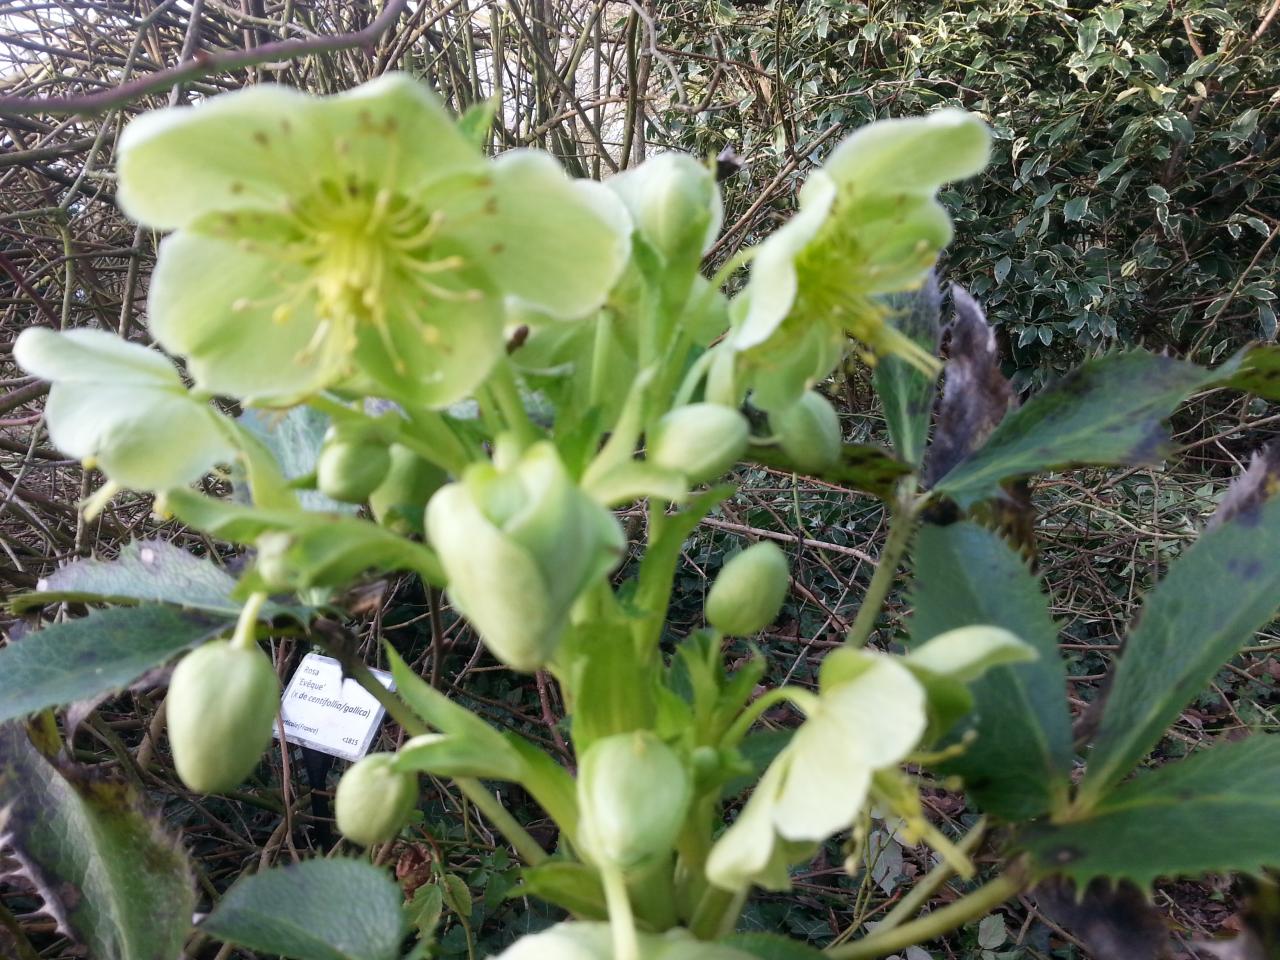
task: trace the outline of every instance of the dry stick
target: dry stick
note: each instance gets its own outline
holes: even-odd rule
[[[96,114],[152,93],[167,89],[176,84],[200,78],[210,74],[243,69],[264,63],[292,59],[311,54],[344,50],[373,43],[392,26],[406,6],[409,0],[388,0],[377,18],[361,31],[311,39],[277,41],[246,50],[214,55],[199,53],[189,61],[98,93],[56,98],[0,97],[0,116],[35,114],[59,115]]]

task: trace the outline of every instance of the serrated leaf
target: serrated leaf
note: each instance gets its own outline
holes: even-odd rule
[[[237,881],[201,925],[201,931],[235,945],[296,960],[398,960],[407,928],[400,889],[383,871],[365,862],[347,859],[319,859],[268,870]]]
[[[982,809],[1008,820],[1030,819],[1055,807],[1064,795],[1073,759],[1070,726],[1065,697],[1065,672],[1057,648],[1057,629],[1048,611],[1048,599],[1020,556],[994,533],[966,521],[943,527],[927,525],[920,530],[913,552],[916,573],[912,594],[915,610],[909,625],[913,648],[953,628],[985,624],[1005,628],[1036,650],[1040,657],[1036,661],[994,668],[970,686],[976,704],[968,723],[962,722],[949,739],[956,740],[971,729],[977,738],[963,755],[941,766],[945,772],[963,776],[967,789]]]
[[[16,596],[9,605],[16,612],[61,601],[147,601],[172,604],[233,616],[237,615],[241,604],[232,597],[236,580],[207,558],[200,558],[169,542],[160,540],[142,540],[126,544],[114,560],[78,559],[40,581],[36,592]]]
[[[951,288],[956,315],[949,327],[949,354],[945,369],[944,384],[933,441],[927,451],[925,474],[926,486],[931,486],[976,449],[1004,418],[1012,400],[1011,386],[1001,371],[995,336],[980,305],[963,289],[953,284]]]
[[[788,937],[764,933],[743,933],[730,936],[718,942],[761,960],[818,960],[825,956],[821,951]]]
[[[1128,880],[1147,890],[1157,878],[1196,875],[1208,872],[1255,872],[1280,863],[1280,736],[1260,734],[1239,742],[1219,745],[1141,775],[1111,791],[1092,808],[1085,820],[1029,828],[1018,843],[1032,855],[1038,871],[1066,875],[1082,884],[1098,877]]]
[[[444,901],[448,908],[464,920],[469,920],[472,910],[472,898],[466,883],[461,878],[454,874],[445,874],[441,880],[441,885]]]
[[[1110,689],[1081,789],[1081,802],[1095,802],[1151,750],[1188,702],[1205,689],[1219,668],[1273,616],[1280,601],[1280,495],[1279,448],[1273,448],[1270,458],[1262,458],[1233,485],[1212,527],[1170,567],[1164,579],[1149,593],[1114,671]]]
[[[965,507],[998,494],[999,484],[1007,478],[1085,464],[1133,464],[1158,462],[1172,450],[1165,421],[1181,401],[1221,375],[1187,362],[1139,351],[1108,355],[1086,363],[1044,390],[1004,419],[982,447],[957,465],[938,481],[935,488]]]
[[[180,653],[230,629],[232,619],[165,606],[150,605],[96,611],[83,618],[46,627],[0,649],[0,722],[18,718],[42,709],[68,704],[124,689],[137,678]]]
[[[20,723],[0,724],[0,849],[7,846],[16,856],[22,873],[34,884],[43,901],[43,908],[73,940],[83,945],[94,960],[171,960],[181,954],[194,907],[194,879],[181,844],[164,830],[159,820],[144,812],[134,787],[94,770],[49,760],[33,747]]]
[[[884,409],[888,429],[898,459],[913,467],[918,467],[924,455],[935,393],[936,378],[922,373],[917,367],[894,355],[887,355],[878,362],[874,370],[875,387]],[[886,298],[897,329],[933,356],[939,351],[941,294],[936,277],[931,271],[925,283],[919,290]]]

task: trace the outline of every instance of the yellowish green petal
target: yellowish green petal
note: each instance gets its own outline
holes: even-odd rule
[[[236,455],[230,424],[213,408],[190,395],[170,361],[161,354],[102,331],[86,329],[58,333],[37,328],[23,331],[14,347],[15,359],[26,371],[52,382],[45,412],[52,442],[67,455],[95,463],[115,484],[139,490],[160,491],[189,484],[208,472],[216,464],[230,462]]]

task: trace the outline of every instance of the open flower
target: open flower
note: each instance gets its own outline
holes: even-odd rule
[[[184,355],[199,387],[259,402],[288,402],[321,389],[349,382],[397,398],[441,407],[460,398],[482,381],[503,349],[504,302],[511,297],[559,319],[581,318],[599,306],[628,258],[630,225],[625,210],[608,189],[587,181],[571,181],[548,155],[518,150],[488,162],[458,130],[432,93],[405,75],[390,75],[325,99],[268,84],[220,96],[192,109],[165,109],[132,121],[121,136],[118,198],[125,212],[146,226],[177,231],[162,242],[148,300],[152,335],[170,352]]]
[[[78,329],[60,333],[41,328],[29,328],[20,334],[14,346],[15,360],[25,371],[53,383],[45,410],[52,443],[64,453],[98,467],[114,485],[154,492],[184,486],[204,475],[214,464],[230,462],[237,455],[232,425],[210,406],[190,394],[171,361],[160,353],[100,330]]]
[[[939,634],[901,658],[843,647],[827,656],[820,669],[818,694],[798,699],[807,718],[765,773],[734,823],[713,846],[705,869],[712,884],[736,892],[754,883],[776,891],[790,887],[789,866],[812,854],[814,846],[849,826],[865,805],[876,775],[893,769],[917,748],[938,705],[929,701],[935,694],[948,704],[956,701],[954,686],[971,682],[991,668],[1036,658],[1036,651],[1005,629],[977,624]]]
[[[842,648],[827,656],[821,668],[819,694],[804,708],[808,717],[765,774],[734,823],[713,846],[706,866],[708,878],[718,887],[738,891],[755,882],[772,890],[789,887],[788,867],[817,844],[850,825],[866,801],[874,772],[898,764],[914,749],[926,727],[925,691],[907,668],[891,656]]]
[[[469,467],[460,481],[443,486],[430,500],[426,513],[427,534],[445,569],[451,601],[471,621],[492,653],[510,668],[530,672],[544,666],[554,654],[578,596],[617,564],[626,541],[617,520],[573,482],[551,442],[537,442],[511,463],[502,437],[499,441],[495,465],[484,463]]]
[[[886,322],[886,311],[872,296],[917,287],[953,234],[949,216],[934,195],[943,183],[975,174],[987,164],[990,137],[984,124],[975,115],[948,108],[925,117],[880,121],[864,127],[842,142],[801,188],[796,215],[761,244],[753,262],[749,283],[733,305],[733,330],[726,344],[753,371],[758,403],[768,409],[780,409],[829,373],[844,352],[846,334],[859,340],[871,354],[894,353],[927,368],[937,362]]]

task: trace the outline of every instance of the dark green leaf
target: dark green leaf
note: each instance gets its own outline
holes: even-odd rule
[[[155,605],[108,609],[39,630],[0,649],[0,722],[21,717],[45,708],[59,706],[121,690],[149,670],[161,665],[178,654],[229,629],[232,619]]]
[[[937,379],[926,375],[900,357],[889,355],[880,360],[874,371],[875,386],[884,409],[888,429],[897,455],[905,463],[913,467],[919,466],[925,450]],[[894,311],[893,320],[897,328],[931,355],[937,355],[939,345],[941,296],[936,276],[931,272],[926,283],[917,291],[888,298],[889,307]]]
[[[1110,792],[1082,820],[1030,827],[1019,843],[1032,854],[1038,871],[1064,874],[1083,884],[1096,877],[1128,880],[1147,890],[1157,878],[1225,872],[1255,872],[1280,864],[1280,735],[1255,735],[1247,740],[1215,746],[1196,755],[1140,775]]]
[[[1206,687],[1220,667],[1272,617],[1280,600],[1280,496],[1280,448],[1274,447],[1234,483],[1209,528],[1194,546],[1172,564],[1166,576],[1149,594],[1117,664],[1082,788],[1083,798],[1096,800],[1131,770],[1158,741],[1186,704]]]
[[[173,604],[235,617],[242,605],[232,597],[235,579],[207,558],[197,557],[171,543],[160,540],[144,540],[125,544],[115,560],[81,559],[61,568],[40,582],[36,592],[15,597],[9,606],[16,612],[61,601],[147,601]]]
[[[824,955],[821,951],[795,940],[779,935],[759,933],[744,933],[730,936],[719,942],[762,960],[820,960]]]
[[[935,486],[964,507],[997,494],[1000,482],[1008,478],[1082,464],[1129,464],[1158,462],[1171,451],[1169,436],[1163,422],[1183,399],[1215,378],[1215,374],[1188,362],[1138,351],[1106,356],[1084,364],[1007,416],[980,449],[954,467]]]
[[[976,705],[970,722],[951,734],[953,741],[970,728],[977,737],[962,756],[944,765],[944,771],[962,776],[970,793],[984,810],[1009,820],[1028,819],[1054,808],[1063,799],[1073,759],[1070,728],[1065,699],[1065,673],[1057,649],[1057,630],[1048,612],[1047,598],[1019,555],[992,532],[968,522],[942,527],[926,525],[919,533],[914,549],[916,576],[913,592],[915,611],[909,627],[913,646],[945,631],[963,626],[987,624],[1008,629],[1039,652],[1039,660],[994,669],[970,686]]]
[[[1228,375],[1217,381],[1218,385],[1245,391],[1272,401],[1280,401],[1280,347],[1273,344],[1253,347],[1245,352],[1237,365],[1229,363],[1220,368],[1227,371]]]
[[[201,926],[203,931],[219,939],[260,952],[301,960],[398,960],[407,928],[400,889],[385,872],[364,862],[346,859],[325,860],[321,858],[263,872],[237,880]]]
[[[43,909],[57,920],[61,930],[86,948],[93,960],[172,960],[181,954],[195,904],[193,876],[180,843],[165,832],[159,820],[143,811],[135,788],[96,771],[49,760],[33,747],[20,723],[0,724],[0,835],[17,855],[20,871],[34,886],[43,901]]]

